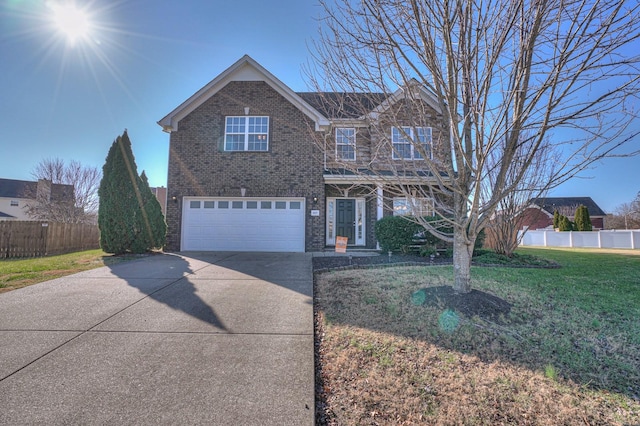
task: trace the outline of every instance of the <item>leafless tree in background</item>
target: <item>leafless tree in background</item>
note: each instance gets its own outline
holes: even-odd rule
[[[624,203],[616,208],[614,214],[607,216],[606,221],[606,229],[640,229],[640,191],[634,200],[628,203]]]
[[[27,213],[32,217],[42,220],[47,220],[68,223],[96,223],[98,206],[97,190],[101,179],[101,172],[95,167],[83,166],[80,162],[73,160],[68,163],[59,158],[50,158],[40,161],[32,171],[32,176],[40,182],[39,188],[34,195],[27,197],[35,199],[34,203],[27,204]],[[57,188],[53,184],[72,185],[74,194],[63,194],[64,188]]]
[[[523,214],[529,206],[529,201],[533,198],[545,197],[553,175],[555,171],[554,167],[559,158],[559,154],[554,151],[554,146],[547,141],[537,149],[537,154],[532,160],[524,175],[519,175],[520,167],[511,167],[504,178],[508,186],[519,178],[512,191],[506,194],[498,203],[496,211],[492,220],[488,222],[486,230],[487,236],[485,243],[490,245],[496,253],[511,256],[519,245],[524,235],[521,231],[526,218]],[[495,186],[501,161],[500,152],[489,154],[489,163],[496,167],[488,167],[487,191],[486,198],[490,199],[492,190]],[[528,158],[529,146],[529,141],[535,141],[535,135],[523,136],[513,161],[518,162]]]
[[[471,291],[470,270],[472,250],[478,234],[487,224],[506,197],[521,188],[547,141],[552,141],[553,151],[560,154],[546,188],[559,185],[602,158],[632,154],[620,149],[639,132],[630,126],[635,118],[640,82],[638,47],[640,4],[635,0],[321,0],[324,12],[319,38],[314,45],[314,61],[306,70],[317,92],[372,94],[368,100],[360,99],[362,112],[403,88],[402,96],[409,101],[424,100],[419,91],[426,89],[433,97],[435,103],[428,108],[415,101],[409,116],[389,111],[384,122],[371,120],[372,131],[379,139],[379,145],[372,145],[369,173],[406,198],[423,195],[433,198],[435,210],[453,227],[453,234],[442,233],[425,222],[422,226],[454,246],[454,289],[459,292]],[[424,126],[435,118],[444,124],[444,131],[433,135],[434,159],[411,134],[403,134],[425,161],[386,160],[386,167],[374,167],[390,149],[388,126]],[[404,177],[413,172],[415,186],[382,172],[384,168]],[[325,101],[338,110],[344,106],[334,97]],[[358,168],[346,162],[342,166],[358,174]],[[430,171],[420,174],[418,169]]]

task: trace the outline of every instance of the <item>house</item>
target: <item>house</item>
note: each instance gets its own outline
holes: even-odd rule
[[[429,93],[419,87],[411,90],[412,100],[428,110],[431,122],[424,126],[397,128],[386,124],[385,117],[408,108],[407,92],[401,89],[390,95],[376,94],[295,92],[250,57],[246,55],[157,122],[170,136],[166,218],[168,226],[167,250],[291,251],[316,251],[335,246],[337,236],[347,237],[349,247],[375,249],[377,244],[374,232],[374,223],[385,215],[406,213],[419,207],[421,214],[427,214],[432,206],[428,199],[394,197],[387,189],[384,178],[400,175],[410,183],[430,178],[419,166],[426,156],[437,159],[438,143],[448,143],[448,130],[442,126],[437,105]],[[408,158],[414,169],[400,171],[394,167],[381,170],[383,164],[400,163]],[[406,140],[409,133],[421,142],[422,148],[416,148]]]
[[[167,193],[167,188],[166,188],[162,186],[160,187],[151,187],[150,189],[157,199],[160,205],[163,216],[166,216]]]
[[[604,221],[606,214],[590,197],[547,197],[545,198],[534,198],[529,201],[529,206],[522,212],[522,229],[529,229],[533,230],[549,228],[553,228],[553,217],[555,211],[569,218],[573,222],[576,209],[581,205],[586,206],[589,213],[590,219],[594,230],[599,230],[604,229]]]
[[[74,190],[73,185],[57,184],[53,184],[49,181],[42,179],[35,181],[26,181],[0,178],[0,220],[36,220],[28,215],[28,210],[27,206],[34,205],[38,196],[42,196],[49,200],[68,200],[72,201],[74,197]]]

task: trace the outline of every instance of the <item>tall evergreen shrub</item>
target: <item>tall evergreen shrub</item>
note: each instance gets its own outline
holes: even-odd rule
[[[581,204],[576,210],[575,215],[575,226],[577,231],[592,231],[592,225],[590,219],[589,213],[587,207]]]
[[[159,235],[166,232],[166,224],[163,229],[154,232],[152,225],[158,220],[148,221],[149,213],[144,204],[153,204],[149,200],[149,193],[153,196],[148,186],[137,173],[137,168],[131,147],[131,143],[126,130],[122,136],[118,136],[109,150],[103,169],[103,175],[98,192],[99,200],[98,224],[100,229],[100,245],[104,252],[117,254],[130,253],[142,253],[154,248],[160,248],[164,243],[164,239]],[[156,217],[151,206],[151,217]]]

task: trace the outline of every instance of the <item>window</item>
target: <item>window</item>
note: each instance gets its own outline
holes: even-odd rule
[[[433,216],[434,214],[433,200],[426,198],[413,198],[409,200],[405,198],[393,198],[393,212],[394,216],[408,215],[421,216]]]
[[[268,151],[269,117],[263,116],[230,116],[226,117],[225,136],[224,151]]]
[[[213,201],[204,201],[204,208],[206,209],[210,209],[214,208],[215,204],[215,202]]]
[[[17,200],[11,200],[10,202],[10,206],[14,207],[18,207],[19,205],[19,201]]]
[[[356,137],[355,128],[336,128],[336,159],[341,160],[355,160],[356,152],[355,153],[356,141]]]
[[[392,159],[404,159],[415,160],[424,158],[416,145],[420,144],[424,152],[431,159],[432,129],[429,127],[392,127],[391,134],[393,152]]]
[[[256,201],[247,201],[246,208],[249,209],[257,209],[258,207],[258,202]]]
[[[190,208],[193,209],[198,209],[202,206],[201,205],[200,201],[190,201]]]

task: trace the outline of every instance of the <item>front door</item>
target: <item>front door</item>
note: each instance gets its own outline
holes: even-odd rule
[[[355,244],[355,227],[356,223],[355,204],[355,199],[336,199],[336,235],[346,237],[348,238],[347,244]]]

